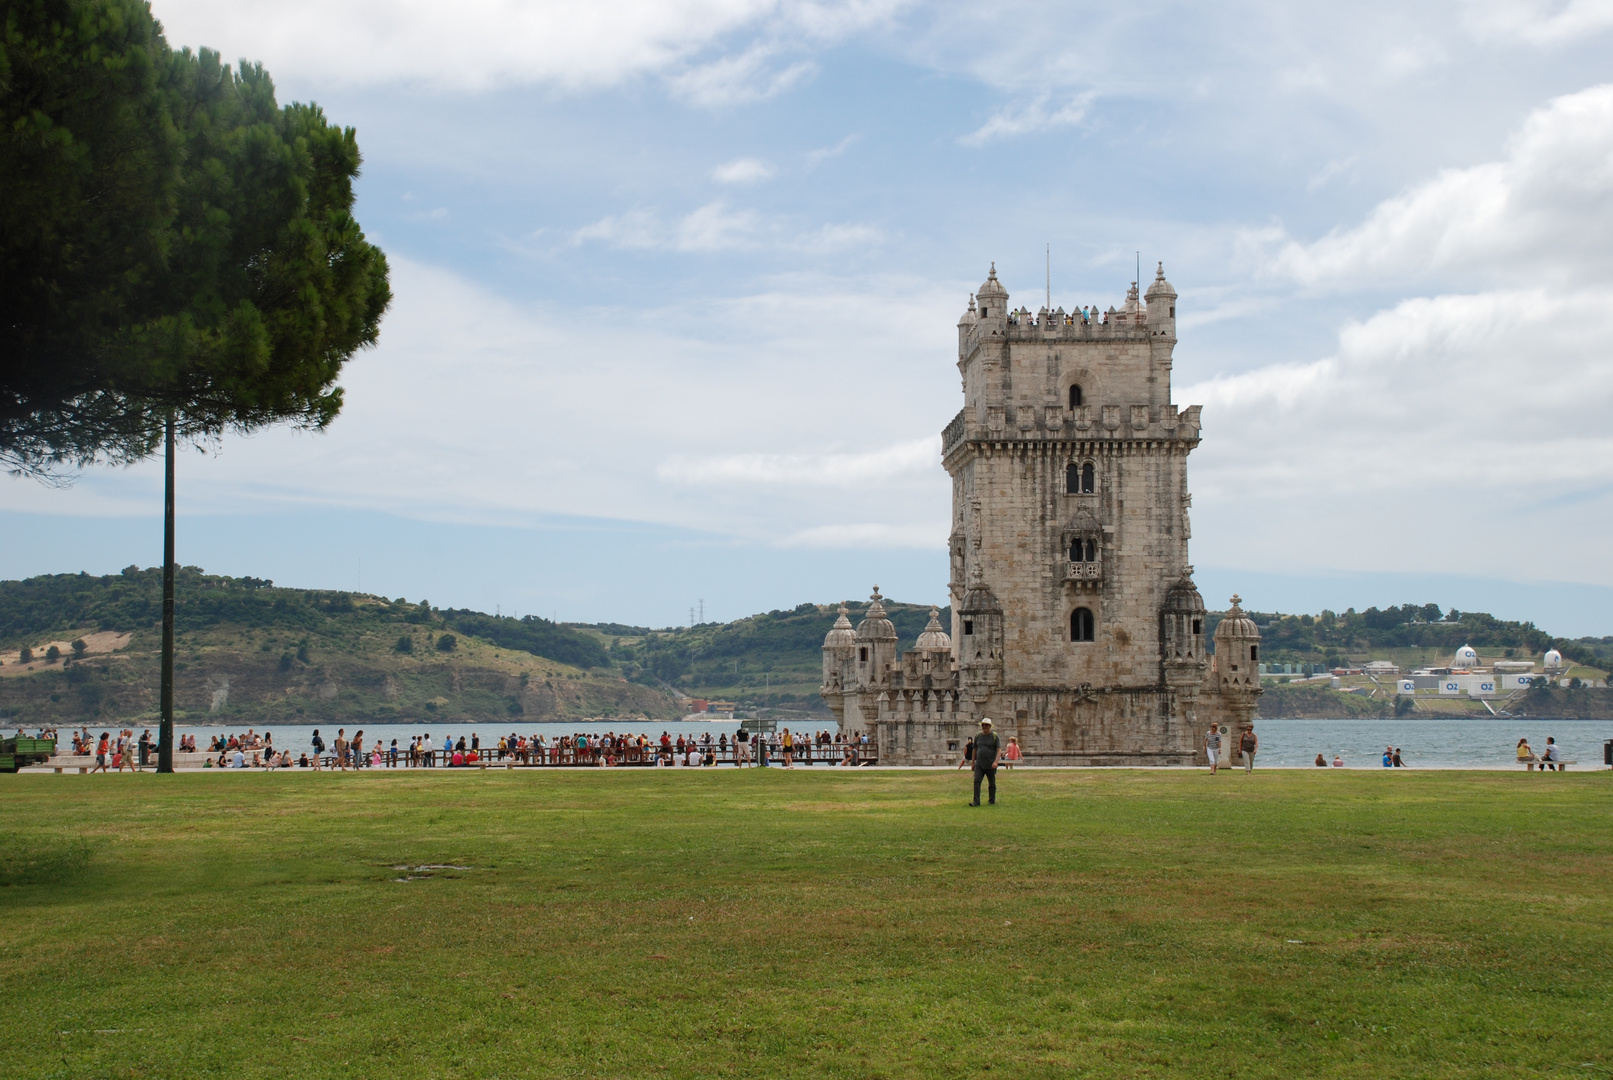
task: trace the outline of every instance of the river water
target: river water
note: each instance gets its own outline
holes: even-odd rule
[[[1381,768],[1381,755],[1386,745],[1399,747],[1406,765],[1412,768],[1514,768],[1517,739],[1526,738],[1538,754],[1548,736],[1555,737],[1564,758],[1578,760],[1578,769],[1601,768],[1603,740],[1613,739],[1613,721],[1547,720],[1529,718],[1427,719],[1409,718],[1374,720],[1272,719],[1256,721],[1260,738],[1259,767],[1312,767],[1319,752],[1330,762],[1337,753],[1349,768]],[[441,748],[445,737],[478,734],[484,747],[496,746],[499,735],[541,733],[551,741],[560,735],[614,731],[658,737],[662,731],[686,735],[735,733],[737,721],[636,724],[631,721],[613,724],[529,723],[502,725],[367,725],[363,732],[367,749],[378,740],[388,747],[395,738],[401,751],[414,736],[429,732],[436,747]],[[299,753],[310,750],[313,725],[272,727],[276,747]],[[176,731],[197,736],[198,748],[204,750],[213,735],[245,731],[239,726],[181,725]],[[317,725],[328,746],[335,739],[336,727]],[[830,724],[826,721],[800,725],[810,733]]]

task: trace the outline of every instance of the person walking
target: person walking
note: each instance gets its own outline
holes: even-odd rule
[[[110,734],[103,731],[98,742],[96,752],[96,765],[90,773],[98,772],[107,773],[107,758],[109,751]]]
[[[312,757],[312,768],[316,771],[322,770],[322,759],[326,750],[326,746],[320,734],[318,729],[314,729],[311,738],[311,743],[314,753]]]
[[[790,731],[786,726],[782,733],[782,757],[785,769],[793,769],[794,740]]]
[[[361,729],[356,732],[350,745],[350,750],[355,771],[361,769],[365,763],[364,758],[363,730]]]
[[[980,806],[980,790],[982,778],[988,782],[988,797],[990,805],[995,805],[997,761],[1001,747],[1000,740],[993,731],[991,718],[983,718],[980,723],[981,731],[972,741],[973,749],[973,800],[970,805],[976,807]]]
[[[1246,773],[1251,773],[1253,768],[1255,754],[1258,748],[1258,737],[1251,726],[1244,730],[1240,739],[1239,748],[1243,755]]]
[[[1212,775],[1216,775],[1218,771],[1218,764],[1222,742],[1219,727],[1213,722],[1209,727],[1205,737],[1205,746],[1207,761],[1211,769]]]
[[[963,749],[963,757],[958,767],[961,770],[967,766],[971,766],[974,760],[974,738],[971,737],[965,741]]]

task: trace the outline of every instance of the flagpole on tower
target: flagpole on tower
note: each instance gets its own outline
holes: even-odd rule
[[[1050,241],[1047,245],[1046,256],[1046,307],[1051,311],[1050,278]]]

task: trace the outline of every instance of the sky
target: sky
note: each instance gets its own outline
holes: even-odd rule
[[[1255,610],[1312,611],[1415,601],[1532,620],[1557,634],[1613,633],[1613,0],[1430,0],[1424,3],[953,4],[870,0],[597,0],[587,5],[516,0],[155,0],[170,41],[264,63],[284,100],[317,101],[334,122],[355,127],[365,159],[355,214],[390,257],[395,298],[378,343],[346,366],[344,414],[323,434],[276,430],[185,452],[179,462],[179,560],[206,570],[568,620],[667,625],[883,592],[909,602],[945,602],[950,483],[939,463],[939,432],[960,407],[955,323],[993,261],[1016,306],[1041,307],[1049,248],[1054,306],[1119,305],[1137,269],[1161,263],[1180,296],[1173,401],[1204,406],[1203,443],[1189,461],[1197,579],[1214,607],[1235,588]],[[85,469],[69,487],[0,478],[0,577],[160,564],[161,464]]]

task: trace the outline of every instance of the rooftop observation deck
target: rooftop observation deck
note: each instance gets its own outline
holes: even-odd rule
[[[1129,340],[1146,340],[1165,331],[1148,328],[1146,306],[1140,306],[1135,310],[1118,310],[1113,307],[1102,313],[1096,307],[1067,313],[1061,308],[1032,313],[1024,309],[1008,313],[1006,317],[978,320],[969,328],[967,342],[970,347],[981,340],[982,336],[996,330],[1009,340],[1100,341]]]

